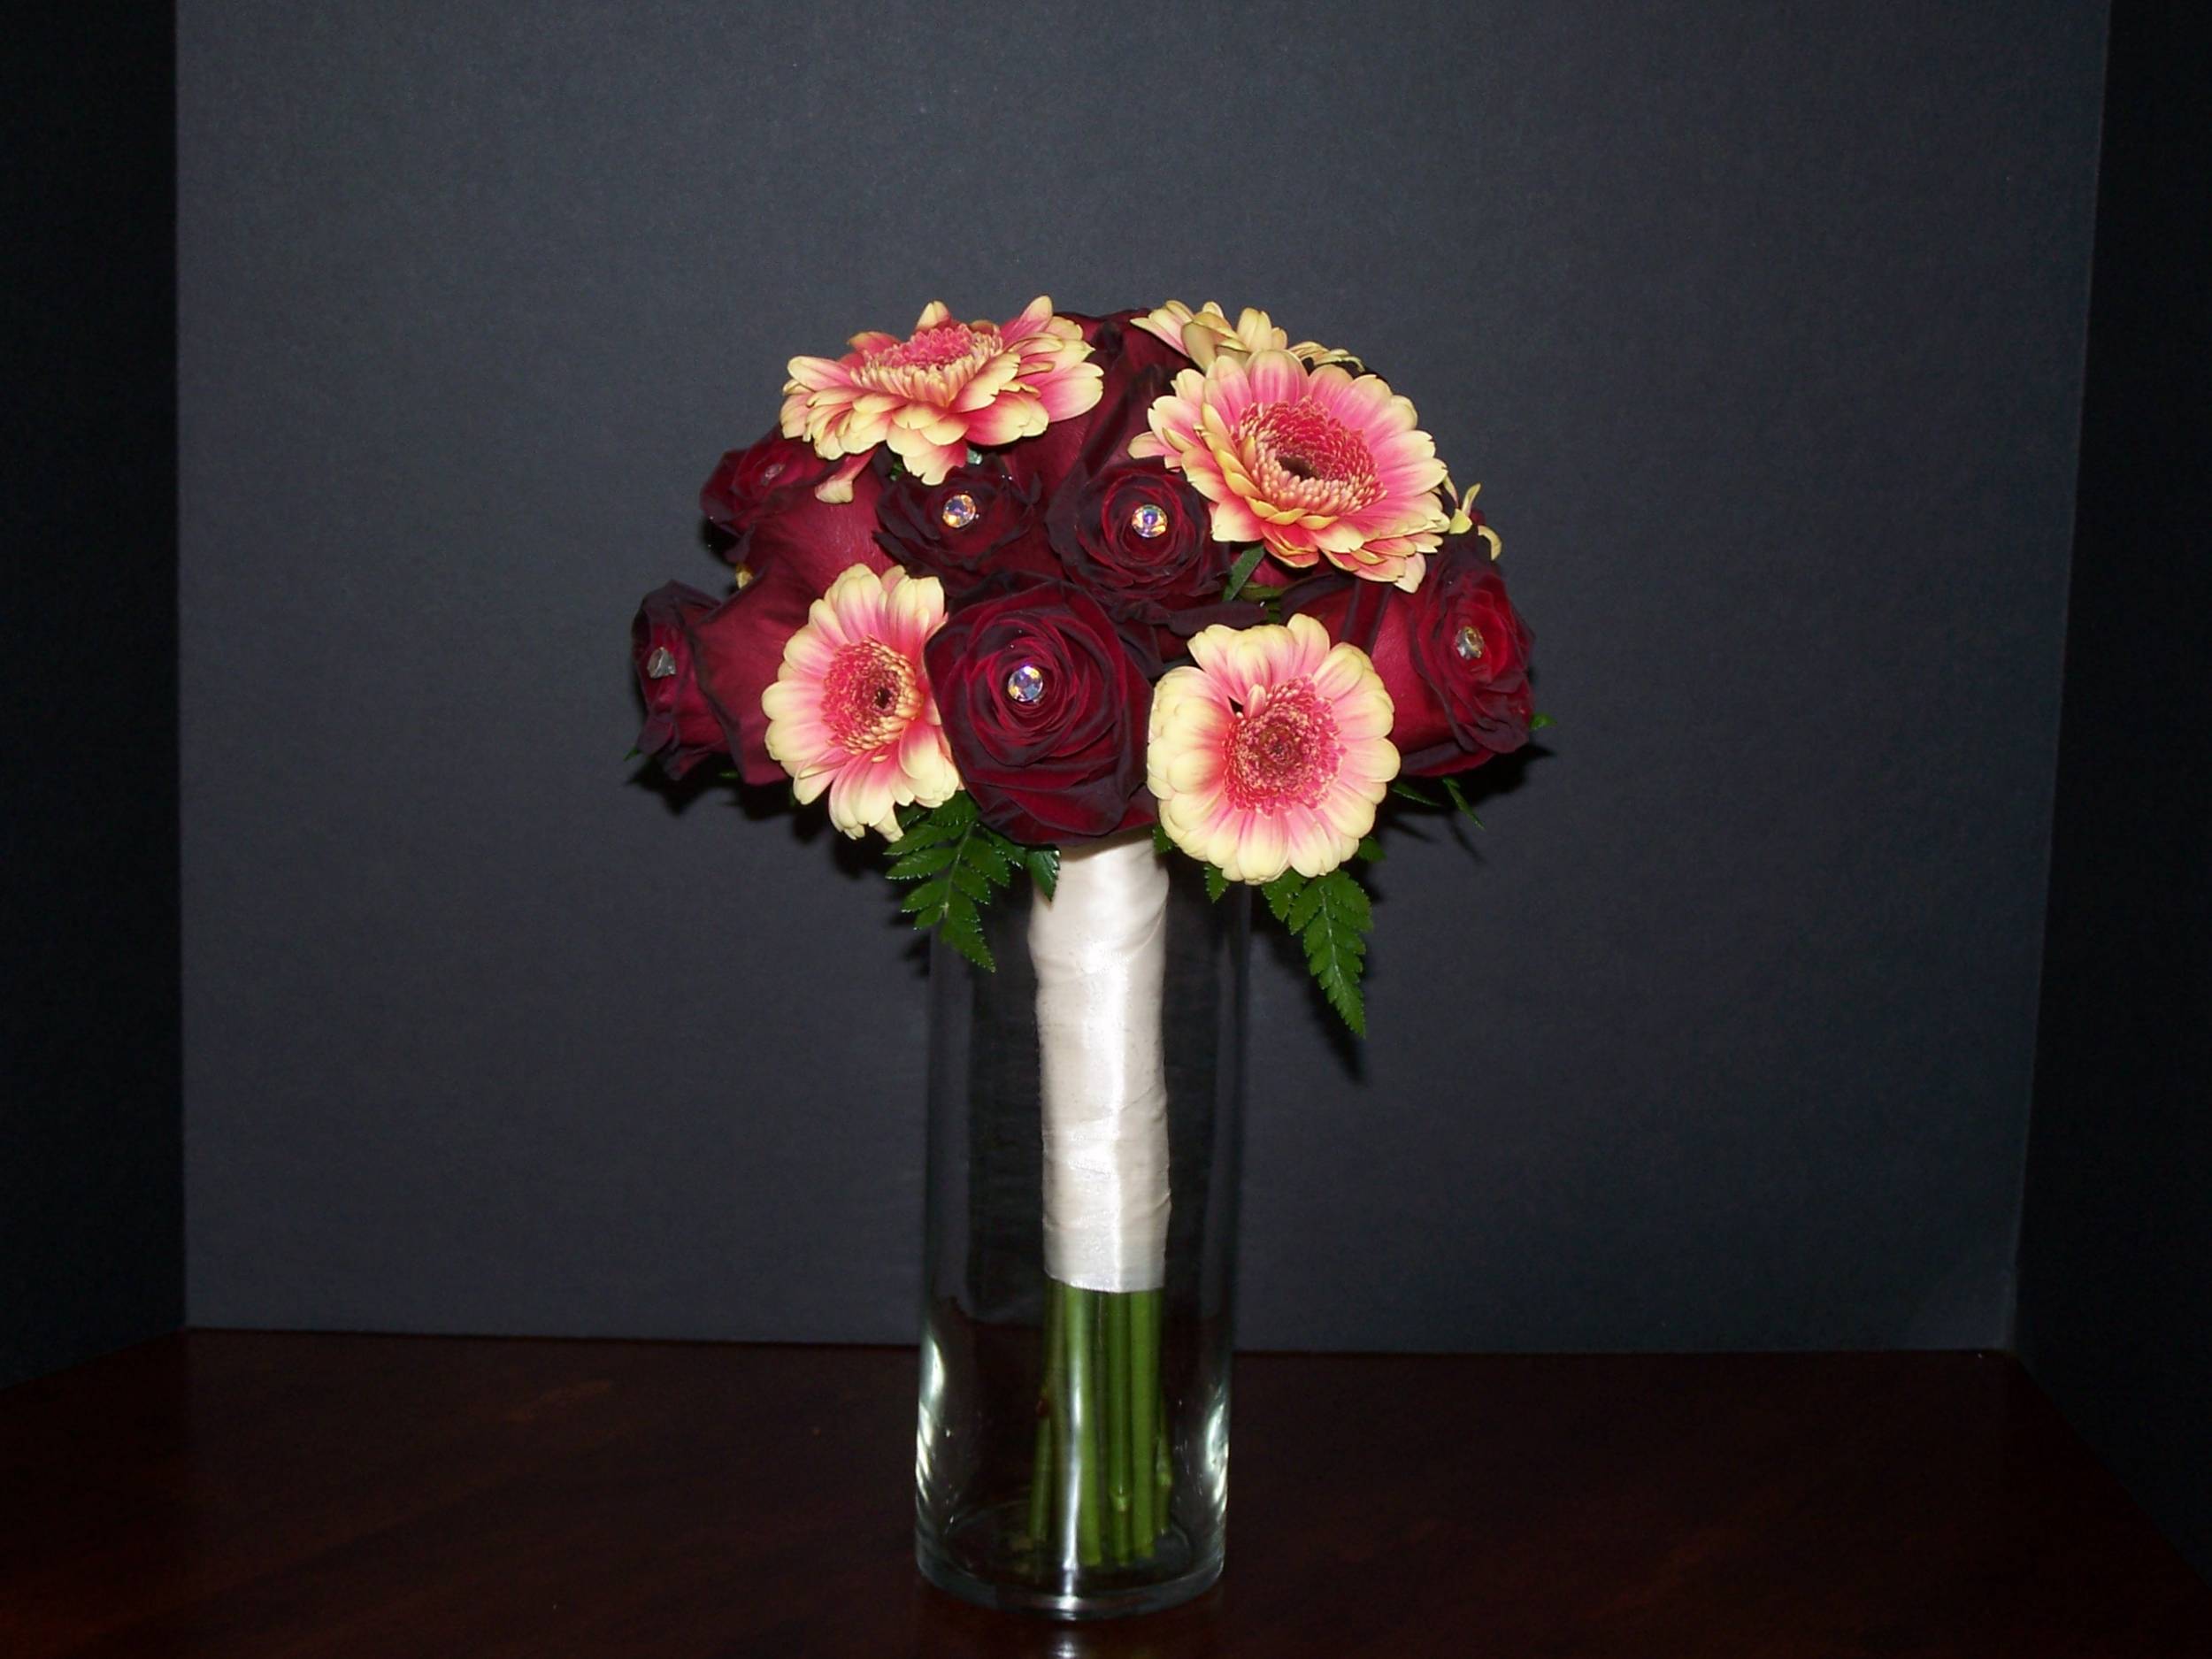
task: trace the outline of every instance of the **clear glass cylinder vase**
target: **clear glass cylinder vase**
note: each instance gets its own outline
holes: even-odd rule
[[[989,972],[939,941],[933,945],[924,1323],[917,1458],[917,1555],[923,1574],[945,1590],[984,1605],[1079,1619],[1154,1610],[1198,1595],[1219,1576],[1223,1560],[1249,898],[1242,886],[1210,902],[1196,864],[1157,854],[1143,833],[1066,853],[1050,899],[1020,880],[982,910]]]

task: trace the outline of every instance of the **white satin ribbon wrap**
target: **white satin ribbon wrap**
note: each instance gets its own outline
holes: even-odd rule
[[[1043,1245],[1047,1271],[1057,1281],[1081,1288],[1115,1293],[1162,1287],[1170,1203],[1166,1100],[1162,1039],[1168,877],[1164,862],[1146,833],[1064,853],[1054,898],[1037,897],[1028,934],[1038,987],[1043,1164]]]

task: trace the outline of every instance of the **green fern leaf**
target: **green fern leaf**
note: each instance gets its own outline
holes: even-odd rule
[[[1026,848],[1025,856],[1030,875],[1040,892],[1048,900],[1055,894],[1061,856],[1056,847]]]
[[[1291,902],[1307,884],[1307,879],[1294,870],[1286,869],[1281,874],[1263,885],[1262,890],[1271,911],[1279,921],[1286,918]]]
[[[1018,850],[1010,842],[985,828],[972,835],[963,848],[963,862],[991,884],[1003,888],[1010,885],[1013,859],[1009,853],[1018,854]]]
[[[1326,999],[1356,1036],[1365,1037],[1364,1003],[1360,982],[1364,971],[1367,945],[1363,934],[1371,928],[1372,916],[1369,897],[1348,870],[1340,866],[1314,882],[1307,892],[1301,894],[1293,915],[1304,918],[1295,927],[1307,958],[1309,969]]]
[[[1325,899],[1330,909],[1362,934],[1372,928],[1372,913],[1370,897],[1348,868],[1333,872],[1325,887]]]
[[[1059,863],[1057,849],[1025,847],[981,822],[972,795],[957,792],[934,809],[904,808],[897,815],[902,835],[887,849],[889,879],[918,884],[902,896],[899,908],[919,931],[935,929],[949,945],[982,970],[995,971],[995,961],[984,936],[980,912],[1000,889],[1010,888],[1018,871],[1026,870],[1048,898],[1056,886]]]
[[[956,841],[960,833],[959,828],[931,819],[924,819],[906,826],[898,841],[888,843],[885,850],[887,856],[895,858],[926,848],[944,845]]]
[[[979,911],[971,897],[956,890],[947,901],[943,919],[938,930],[939,937],[973,964],[987,972],[995,972],[995,961],[982,935]]]
[[[902,895],[899,909],[915,917],[914,925],[920,929],[934,925],[951,890],[949,881],[942,878],[928,881]]]
[[[1217,865],[1208,863],[1203,867],[1205,886],[1210,902],[1217,902],[1225,894],[1229,884],[1226,876]]]
[[[955,847],[940,842],[909,852],[896,859],[886,872],[888,879],[896,881],[914,879],[939,873],[953,863],[957,854]]]

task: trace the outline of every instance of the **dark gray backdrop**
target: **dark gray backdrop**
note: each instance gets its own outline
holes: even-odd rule
[[[877,882],[843,874],[823,841],[707,798],[680,815],[627,781],[624,626],[640,592],[671,575],[712,585],[691,502],[716,452],[770,424],[785,359],[946,298],[962,314],[1220,297],[1386,366],[1504,534],[1514,589],[1533,622],[1555,752],[1490,806],[1479,852],[1399,841],[1381,874],[1371,1049],[1349,1075],[1300,979],[1264,952],[1254,1001],[1242,1336],[1255,1345],[1572,1348],[1995,1344],[2006,1336],[2033,1041],[2104,20],[2096,4],[1237,7],[456,6],[383,4],[184,5],[180,17],[183,803],[189,1315],[196,1324],[796,1338],[910,1338],[918,1254],[923,998]]]

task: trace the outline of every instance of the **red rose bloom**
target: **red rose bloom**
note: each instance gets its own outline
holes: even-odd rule
[[[1102,318],[1061,313],[1078,324],[1094,350],[1090,359],[1102,370],[1102,396],[1089,412],[1051,423],[1042,434],[1016,442],[1002,452],[1009,471],[1020,480],[1038,481],[1046,500],[1065,477],[1099,426],[1114,423],[1127,396],[1130,380],[1150,369],[1162,369],[1161,393],[1178,369],[1191,366],[1182,355],[1129,323],[1143,311],[1125,311]],[[1126,435],[1145,428],[1142,411],[1149,406],[1149,396],[1139,406],[1136,425]]]
[[[748,540],[754,525],[792,491],[808,492],[830,472],[831,464],[819,457],[810,446],[772,430],[750,448],[726,452],[702,488],[700,498],[702,514],[710,522],[736,539],[726,553],[733,564],[746,563]]]
[[[1070,580],[1092,593],[1115,615],[1166,627],[1162,650],[1179,649],[1177,640],[1216,621],[1243,626],[1259,619],[1256,606],[1218,602],[1237,549],[1211,537],[1210,509],[1204,499],[1158,460],[1129,460],[1128,440],[1146,428],[1146,411],[1170,385],[1164,371],[1154,366],[1124,378],[1118,402],[1098,414],[1084,445],[1054,492],[1047,514],[1048,535]]]
[[[1514,610],[1484,540],[1470,534],[1448,539],[1432,555],[1421,586],[1410,595],[1376,583],[1329,578],[1302,585],[1286,599],[1286,609],[1315,616],[1337,638],[1367,650],[1396,708],[1391,738],[1401,752],[1402,772],[1410,777],[1458,772],[1522,747],[1528,740],[1532,706],[1527,674],[1532,634]]]
[[[853,480],[853,499],[842,503],[822,503],[810,488],[776,492],[756,514],[743,545],[741,562],[751,577],[764,578],[776,569],[787,570],[819,597],[841,572],[859,562],[880,572],[890,563],[875,543],[876,502],[880,482],[865,470]]]
[[[712,610],[717,603],[709,595],[682,584],[669,583],[645,596],[632,625],[633,663],[648,717],[635,745],[640,751],[657,757],[670,776],[680,778],[701,761],[728,751],[725,729],[698,684],[687,622]]]
[[[893,476],[887,451],[879,453],[872,469],[879,480],[877,545],[911,573],[936,576],[944,584],[949,600],[959,598],[994,573],[1021,570],[1041,575],[1056,573],[1052,556],[1038,534],[1040,488],[1036,480],[1016,480],[995,457],[951,469],[941,484],[928,487],[903,470]]]
[[[978,590],[929,641],[924,657],[954,760],[984,822],[1020,842],[1045,845],[1097,837],[1151,818],[1151,801],[1145,787],[1145,752],[1151,679],[1159,667],[1141,634],[1115,621],[1093,596],[1064,583],[1002,575]]]
[[[810,488],[778,491],[755,518],[746,539],[738,591],[703,613],[687,616],[686,630],[699,688],[724,729],[729,750],[744,781],[756,785],[782,782],[787,774],[767,753],[761,695],[778,675],[786,642],[807,622],[810,608],[840,573],[857,563],[880,572],[891,564],[874,541],[877,480],[864,472],[855,480],[855,499],[843,504],[819,502]]]
[[[1164,622],[1176,611],[1217,599],[1233,561],[1233,548],[1210,538],[1207,503],[1156,459],[1120,463],[1089,477],[1071,473],[1071,487],[1056,498],[1048,524],[1055,549],[1072,578],[1118,611],[1155,622]]]

